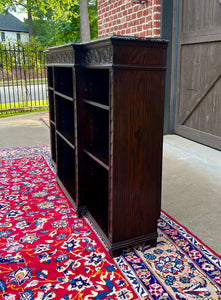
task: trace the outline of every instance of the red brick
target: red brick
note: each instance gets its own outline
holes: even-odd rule
[[[141,18],[140,19],[140,24],[142,24],[146,22],[145,19],[145,17]]]
[[[139,11],[137,14],[137,18],[141,18],[142,16],[142,11]]]
[[[143,24],[142,26],[143,30],[147,30],[151,28],[151,25],[149,24]]]
[[[153,16],[153,20],[155,21],[159,20],[160,22],[161,17],[160,13],[154,13]]]
[[[137,18],[137,14],[135,13],[132,14],[132,19],[136,19]]]
[[[161,7],[159,6],[154,6],[153,8],[153,12],[160,12],[161,11]]]
[[[148,14],[148,9],[144,9],[146,10],[143,10],[143,16],[147,16]]]
[[[156,36],[160,36],[160,29],[153,29],[153,35]]]
[[[145,37],[146,36],[146,32],[140,32],[140,36],[139,34],[140,37]]]
[[[136,12],[140,9],[139,8],[137,4],[136,6],[133,7],[133,11]]]
[[[153,27],[157,27],[160,28],[161,22],[159,21],[154,21],[153,23]]]

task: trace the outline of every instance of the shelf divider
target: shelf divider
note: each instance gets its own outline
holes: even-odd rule
[[[67,143],[68,143],[68,144],[71,148],[75,149],[75,145],[71,143],[71,141],[66,138],[68,137],[65,137],[65,135],[57,130],[56,129],[56,133]]]
[[[99,155],[97,155],[85,149],[83,150],[85,154],[86,154],[90,157],[95,161],[105,168],[105,169],[109,171],[109,165],[102,160],[100,155],[100,158]]]
[[[91,101],[89,100],[83,99],[83,102],[90,105],[97,107],[98,107],[105,110],[109,110],[109,106],[99,103],[95,101]]]
[[[64,94],[57,91],[54,91],[55,94],[66,99],[70,101],[73,101],[73,98]]]

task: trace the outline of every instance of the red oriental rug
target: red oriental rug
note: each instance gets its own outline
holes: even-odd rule
[[[200,299],[208,300],[221,299],[221,257],[207,247],[186,229],[162,211],[158,226],[159,237],[156,248],[151,248],[144,243],[133,248],[126,249],[122,256],[112,259],[108,254],[102,241],[86,218],[78,219],[71,204],[57,184],[49,160],[50,156],[48,145],[32,147],[0,149],[1,162],[0,167],[0,299],[11,300],[37,300],[56,299],[61,300],[80,299],[84,300],[95,299]]]

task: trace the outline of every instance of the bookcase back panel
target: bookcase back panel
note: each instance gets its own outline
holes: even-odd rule
[[[108,111],[88,105],[87,104],[85,109],[86,111],[85,126],[87,126],[87,134],[85,135],[85,139],[84,143],[85,145],[85,149],[91,152],[92,152],[99,157],[106,163],[108,164],[109,146],[109,111]]]
[[[76,189],[75,187],[76,183],[75,170],[75,149],[73,149],[70,145],[65,142],[63,138],[58,135],[57,136],[57,154],[58,152],[57,159],[57,175],[58,177],[62,182],[64,186],[73,199],[75,199],[75,193]]]
[[[55,115],[54,100],[54,91],[49,89],[48,94],[49,92],[49,108],[50,120],[54,122],[55,122]]]
[[[108,176],[108,171],[90,158],[90,157],[85,156],[85,160],[86,164],[84,178],[84,184],[86,188],[85,197],[85,203],[89,211],[96,220],[98,224],[107,235],[108,233]]]
[[[55,90],[67,96],[73,97],[73,71],[71,67],[54,67],[54,74],[55,86]]]
[[[51,156],[53,163],[56,163],[57,152],[56,149],[56,131],[55,126],[52,122],[50,125],[51,144]]]
[[[71,101],[57,95],[55,95],[56,111],[56,126],[59,133],[63,135],[69,141],[73,144],[74,144],[74,108],[73,101]]]
[[[47,69],[48,75],[47,73],[48,77],[48,86],[52,88],[53,88],[54,83],[53,76],[53,67],[48,67]]]
[[[83,71],[82,78],[83,78],[85,87],[84,88],[84,99],[92,101],[103,104],[108,106],[109,104],[109,70],[102,70],[86,69]]]

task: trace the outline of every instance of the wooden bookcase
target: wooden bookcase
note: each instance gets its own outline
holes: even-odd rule
[[[164,100],[167,40],[130,37],[112,36],[85,43],[74,43],[51,48],[47,52],[51,142],[52,161],[56,167],[57,180],[75,207],[79,215],[84,214],[88,216],[104,239],[112,256],[120,255],[121,251],[129,246],[148,240],[152,245],[156,244],[157,236],[157,220],[160,216],[161,198],[162,151]]]

